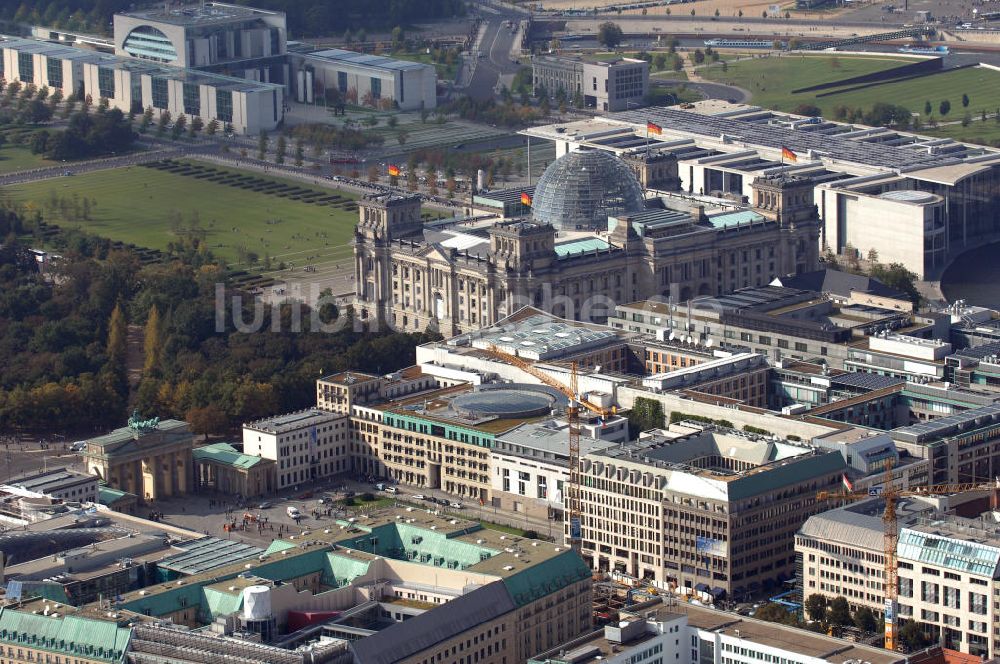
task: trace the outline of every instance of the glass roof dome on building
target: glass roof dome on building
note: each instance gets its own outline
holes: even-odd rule
[[[548,166],[537,183],[532,202],[532,215],[534,219],[552,224],[557,230],[607,230],[609,216],[641,211],[644,207],[643,190],[636,177],[626,164],[613,154],[599,150],[580,150],[567,153]]]

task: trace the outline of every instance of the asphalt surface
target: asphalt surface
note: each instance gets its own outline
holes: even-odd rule
[[[506,21],[518,22],[524,15],[502,9],[500,13],[483,13],[484,33],[479,43],[479,50],[482,55],[478,60],[472,78],[464,92],[471,98],[480,101],[493,98],[501,76],[515,74],[521,66],[512,61],[510,54],[514,44],[515,32],[505,25]]]

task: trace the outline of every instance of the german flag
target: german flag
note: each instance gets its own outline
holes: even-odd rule
[[[662,135],[662,127],[659,125],[650,121],[647,121],[646,130],[648,134]]]
[[[793,163],[797,163],[797,154],[788,147],[782,146],[782,159],[786,160]]]
[[[520,200],[521,204],[530,207],[532,204],[532,199],[529,194],[525,192],[521,192],[520,196]]]
[[[388,175],[394,177],[398,177],[401,173],[400,169],[397,165],[391,164],[388,167]]]

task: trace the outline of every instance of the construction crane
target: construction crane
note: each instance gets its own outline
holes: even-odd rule
[[[571,362],[569,386],[538,369],[530,362],[514,354],[507,353],[495,345],[491,345],[486,352],[500,360],[510,364],[536,378],[544,384],[557,390],[568,398],[567,417],[569,425],[569,457],[568,461],[569,481],[564,497],[564,501],[569,523],[569,541],[571,548],[580,553],[582,546],[582,538],[579,467],[580,463],[580,430],[579,419],[581,406],[603,418],[607,418],[615,413],[615,409],[607,409],[589,402],[580,398],[578,386],[578,367],[576,362]]]
[[[917,486],[906,489],[898,488],[893,483],[891,458],[886,464],[882,487],[874,487],[863,490],[855,490],[844,475],[845,491],[821,491],[817,493],[817,500],[822,501],[832,500],[853,501],[876,497],[884,499],[885,505],[883,514],[884,534],[884,588],[885,600],[884,607],[885,649],[895,651],[897,647],[898,620],[897,615],[898,585],[896,552],[899,534],[896,509],[898,499],[905,497],[950,494],[976,490],[989,490],[994,491],[992,502],[996,503],[1000,487],[1000,481],[981,483],[928,485]]]

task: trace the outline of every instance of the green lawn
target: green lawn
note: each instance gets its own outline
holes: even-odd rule
[[[905,60],[892,58],[815,55],[802,56],[792,55],[779,58],[765,58],[729,64],[727,73],[716,67],[699,70],[705,78],[737,85],[753,92],[752,104],[788,112],[801,104],[813,104],[821,108],[826,117],[833,117],[833,109],[838,106],[868,109],[876,102],[883,101],[904,106],[912,112],[920,113],[925,123],[924,106],[929,100],[937,120],[961,120],[966,110],[977,120],[982,109],[992,114],[1000,107],[1000,72],[983,68],[970,68],[898,82],[891,82],[863,89],[820,97],[813,93],[792,94],[792,90],[815,84],[848,78],[904,64]],[[985,124],[973,122],[966,128],[956,125],[926,132],[970,141],[973,137],[1000,138],[1000,133],[992,119]],[[951,112],[942,119],[937,108],[943,99],[951,102]],[[963,93],[970,97],[969,109],[964,109],[961,103]]]
[[[0,174],[4,174],[13,172],[57,165],[58,162],[47,160],[40,155],[32,154],[30,150],[26,147],[17,145],[5,145],[0,148]]]
[[[855,57],[820,55],[788,55],[779,57],[758,58],[728,64],[727,71],[723,72],[721,67],[709,67],[698,71],[706,79],[735,85],[752,92],[752,103],[771,109],[789,111],[803,103],[815,104],[826,110],[824,103],[831,108],[842,101],[832,101],[835,97],[828,97],[818,100],[813,93],[792,95],[792,90],[818,84],[862,75],[906,64],[907,60],[888,57]],[[881,95],[873,95],[876,88],[865,91],[875,99],[881,99]]]
[[[198,224],[206,233],[206,242],[213,253],[234,265],[242,248],[259,256],[303,266],[322,260],[348,260],[352,254],[349,244],[358,213],[344,208],[353,206],[353,195],[310,186],[306,183],[202,164],[222,177],[260,177],[269,182],[307,189],[329,196],[339,196],[341,202],[328,205],[307,202],[142,166],[98,172],[8,187],[5,193],[16,201],[35,203],[49,222],[79,228],[98,235],[148,248],[163,249],[191,226],[191,220],[197,214]],[[63,212],[64,205],[52,205],[53,198],[71,202],[73,195],[96,201],[89,220],[74,220],[78,215]],[[191,166],[200,166],[195,162],[177,162]],[[174,219],[179,215],[182,220],[179,226]]]
[[[439,77],[446,80],[454,80],[457,69],[462,65],[462,56],[456,57],[452,65],[434,62],[431,55],[426,53],[412,53],[394,52],[388,57],[410,61],[433,65],[436,69]]]
[[[940,126],[936,128],[932,128],[925,126],[921,128],[920,133],[940,137],[946,137],[962,141],[989,145],[1000,146],[1000,126],[993,117],[987,119],[985,123],[981,121],[979,113],[972,113],[973,120],[968,127],[963,127],[959,124]],[[959,111],[959,117],[965,114]],[[955,114],[954,109],[949,117]]]

